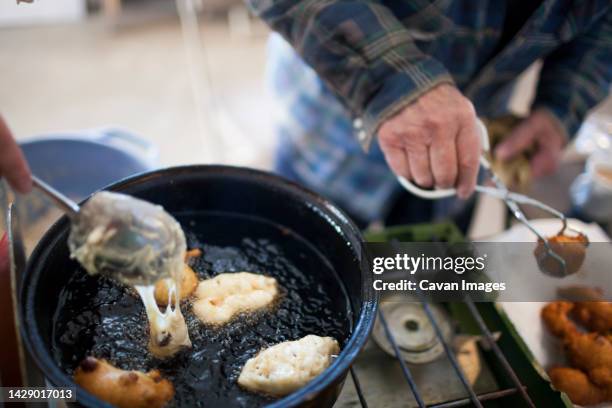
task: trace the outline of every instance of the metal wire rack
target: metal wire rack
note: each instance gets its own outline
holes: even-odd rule
[[[396,358],[400,365],[403,376],[419,408],[451,408],[467,406],[483,407],[482,402],[504,398],[516,394],[520,395],[526,407],[536,408],[527,391],[527,387],[523,385],[507,359],[498,345],[495,338],[489,329],[473,301],[467,295],[463,299],[469,312],[480,330],[482,337],[493,353],[513,386],[491,392],[477,394],[466,377],[450,345],[443,335],[440,326],[422,292],[417,288],[416,294],[439,340],[443,346],[445,353],[468,396],[467,398],[457,399],[427,406],[419,390],[408,365],[404,360],[400,352],[398,345],[388,324],[383,311],[379,308],[378,317],[387,338],[393,349]],[[368,403],[355,370],[351,367],[350,374],[362,408],[368,408]],[[396,246],[397,242],[391,241],[392,245]]]

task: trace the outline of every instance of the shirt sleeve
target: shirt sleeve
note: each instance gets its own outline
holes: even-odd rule
[[[354,0],[249,0],[248,4],[272,29],[280,33],[318,74],[355,116],[362,119],[364,132],[359,140],[366,149],[381,123],[433,87],[441,83],[453,83],[451,76],[439,61],[421,52],[414,43],[409,32],[386,6],[374,1]]]
[[[558,119],[569,137],[574,136],[588,112],[593,107],[608,95],[612,77],[612,7],[610,7],[583,32],[569,42],[564,44],[544,59],[533,108],[546,108]]]

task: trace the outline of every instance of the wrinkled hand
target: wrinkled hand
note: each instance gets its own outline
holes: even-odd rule
[[[496,148],[494,153],[497,159],[504,161],[510,160],[515,156],[528,149],[535,148],[535,152],[530,161],[532,173],[535,177],[540,177],[551,174],[557,169],[562,153],[563,149],[567,142],[567,140],[562,130],[548,111],[544,110],[536,110],[527,118],[514,128],[508,137],[501,143]]]
[[[476,127],[476,114],[470,101],[466,98],[453,85],[441,84],[430,90],[381,125],[378,132],[379,143],[387,162],[395,174],[413,181],[422,187],[457,188],[457,193],[460,198],[466,198],[473,192],[476,182],[481,151],[481,146]]]
[[[19,192],[26,193],[30,191],[32,187],[31,174],[27,163],[19,147],[15,141],[8,127],[0,115],[0,178],[5,177],[10,185]]]

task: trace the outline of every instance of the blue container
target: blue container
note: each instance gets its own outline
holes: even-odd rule
[[[109,184],[129,176],[158,168],[158,151],[155,146],[141,138],[121,129],[110,128],[77,133],[66,133],[50,134],[34,138],[20,144],[33,173],[57,189],[75,200],[80,201],[95,191]]]

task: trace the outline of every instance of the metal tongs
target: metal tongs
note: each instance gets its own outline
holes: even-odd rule
[[[561,270],[563,276],[569,275],[565,259],[554,251],[546,237],[533,226],[520,208],[518,204],[530,205],[539,208],[560,219],[562,226],[558,234],[563,234],[567,229],[580,234],[581,232],[569,226],[565,215],[557,210],[539,201],[524,195],[510,191],[497,175],[493,171],[486,154],[490,151],[489,137],[487,129],[483,122],[477,118],[477,127],[483,149],[480,159],[480,164],[495,187],[480,185],[476,185],[475,191],[495,197],[503,201],[516,219],[531,231],[545,247],[545,251],[540,254],[537,262],[542,267],[544,258],[549,257],[558,263],[559,268],[541,269],[545,273],[549,275],[560,276],[552,270]],[[440,199],[456,195],[456,189],[442,189],[426,190],[417,186],[403,177],[399,176],[398,181],[408,191],[422,198],[429,199]]]

